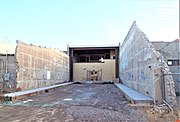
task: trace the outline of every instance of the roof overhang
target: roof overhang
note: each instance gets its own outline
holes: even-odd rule
[[[110,46],[104,45],[99,46],[101,45],[81,45],[79,46],[69,46],[68,45],[69,49],[78,50],[90,50],[103,49],[114,49],[119,48],[119,45],[108,45]]]

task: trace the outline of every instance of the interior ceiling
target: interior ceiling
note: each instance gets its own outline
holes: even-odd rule
[[[103,49],[99,50],[75,50],[74,53],[77,54],[101,54],[110,53],[110,50],[106,49]]]

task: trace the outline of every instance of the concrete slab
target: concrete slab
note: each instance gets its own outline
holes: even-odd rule
[[[43,87],[29,90],[21,91],[12,93],[8,93],[1,96],[1,97],[6,98],[3,100],[7,101],[5,100],[11,100],[9,101],[14,100],[15,100],[23,98],[26,96],[26,97],[29,96],[35,95],[39,93],[44,92],[47,90],[53,89],[58,87],[66,85],[72,84],[75,82],[70,82],[68,83],[64,83],[51,86]]]
[[[152,104],[153,103],[153,99],[152,98],[142,94],[143,93],[141,93],[126,86],[120,83],[114,83],[124,94],[127,99],[131,101],[131,103],[136,104]]]

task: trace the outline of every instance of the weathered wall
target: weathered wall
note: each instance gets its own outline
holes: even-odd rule
[[[134,22],[131,27],[120,49],[120,77],[124,84],[144,94],[153,98],[159,103],[161,103],[163,98],[162,99],[161,72],[161,54],[156,51],[143,32],[137,27],[135,22]],[[172,83],[167,85],[165,90],[169,92],[166,94],[166,98],[169,103],[174,104],[175,104],[175,92],[173,86],[174,88],[174,81],[170,78],[173,76],[168,76],[164,79],[166,83],[170,80]],[[168,65],[163,65],[164,68]],[[162,69],[165,70],[165,68]]]
[[[168,66],[170,67],[170,71],[175,74],[172,75],[175,82],[175,88],[176,92],[180,94],[180,66]]]
[[[44,86],[48,86],[70,80],[69,79],[69,59],[68,55],[62,52],[54,50],[47,48],[39,47],[32,45],[28,45],[22,42],[17,41],[16,55],[16,59],[18,64],[17,83],[17,90],[22,90],[35,88]]]
[[[16,62],[14,54],[15,52],[15,46],[11,45],[7,43],[3,42],[0,41],[0,90],[1,94],[2,92],[4,93],[11,92],[15,91],[16,87]]]
[[[112,80],[115,79],[115,60],[108,59],[104,59],[104,63],[73,63],[73,77],[74,81],[81,81],[86,80],[87,76],[87,70],[91,70],[89,71],[95,70],[95,71],[103,69],[102,70],[102,81]]]
[[[178,38],[177,40],[170,42],[150,42],[154,45],[155,49],[161,53],[165,59],[165,60],[167,64],[167,61],[172,59],[173,61],[173,59],[178,60],[180,60],[180,42]],[[176,92],[179,92],[180,94],[180,74],[177,73],[180,73],[180,65],[171,65],[173,66],[169,66],[170,68],[170,70],[173,74],[174,72],[173,78],[175,82],[175,88]]]
[[[159,51],[164,57],[166,62],[168,59],[179,59],[180,57],[180,41],[175,41],[177,40],[170,42],[162,42],[164,41],[156,42],[151,42],[154,46],[157,51]]]
[[[10,92],[15,91],[16,85],[16,62],[15,58],[13,54],[0,54],[0,92]]]

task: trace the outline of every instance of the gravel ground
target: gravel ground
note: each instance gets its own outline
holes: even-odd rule
[[[147,113],[147,111],[152,108],[144,107],[130,106],[128,102],[124,97],[118,88],[113,84],[74,84],[66,86],[60,87],[44,94],[40,94],[35,96],[29,97],[23,100],[16,101],[4,103],[3,104],[0,109],[0,122],[162,122],[170,122],[175,120],[168,115],[166,116],[161,116]]]
[[[180,96],[177,96],[176,100],[177,98],[177,106],[178,118],[180,121]]]

